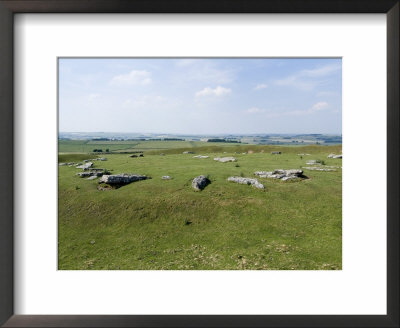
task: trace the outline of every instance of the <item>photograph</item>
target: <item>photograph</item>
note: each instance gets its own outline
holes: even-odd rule
[[[58,270],[342,270],[342,58],[189,57],[57,57],[58,153]]]

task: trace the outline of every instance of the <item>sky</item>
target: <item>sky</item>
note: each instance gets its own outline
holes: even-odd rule
[[[59,132],[120,132],[143,133],[194,134],[269,134],[275,133],[290,134],[311,133],[342,134],[342,66],[341,59],[326,58],[322,59],[254,58],[121,58],[59,58]]]

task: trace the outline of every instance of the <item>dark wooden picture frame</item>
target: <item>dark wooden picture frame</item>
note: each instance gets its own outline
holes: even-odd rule
[[[6,327],[161,327],[165,326],[188,327],[208,326],[229,327],[368,327],[399,327],[399,181],[399,138],[399,15],[400,7],[399,0],[205,0],[199,1],[179,0],[9,0],[0,0],[0,175],[0,180],[3,186],[0,190],[0,323]],[[118,316],[96,315],[14,315],[13,224],[14,189],[13,185],[14,167],[13,158],[14,154],[13,83],[13,39],[14,17],[15,13],[385,13],[387,17],[387,315],[294,315],[290,316],[272,315],[233,316],[219,315],[208,316],[204,315],[131,315]]]

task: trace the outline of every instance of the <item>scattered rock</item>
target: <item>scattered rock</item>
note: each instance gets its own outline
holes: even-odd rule
[[[328,158],[341,159],[342,158],[342,154],[337,154],[339,155],[334,154],[330,154],[327,156]]]
[[[217,157],[213,159],[216,161],[218,161],[223,163],[228,162],[235,162],[236,160],[236,158],[232,157],[225,157],[219,158],[221,157]]]
[[[291,180],[293,179],[300,178],[304,178],[303,173],[303,171],[299,169],[293,169],[287,170],[277,169],[275,170],[270,172],[264,171],[258,171],[254,173],[256,175],[262,178],[270,178],[279,179],[283,181]]]
[[[112,185],[116,185],[120,186],[128,184],[137,181],[149,179],[149,177],[143,175],[131,174],[120,174],[116,175],[103,175],[99,181],[99,183],[104,183]]]
[[[101,157],[103,158],[98,158],[95,160],[102,161],[107,161],[107,158]]]
[[[192,187],[196,190],[203,190],[210,182],[210,181],[206,176],[202,175],[195,177],[192,182]]]
[[[311,155],[307,153],[302,153],[300,154],[296,154],[300,156]]]
[[[271,154],[281,154],[281,152],[279,151],[272,151]]]
[[[98,178],[99,177],[94,175],[89,177],[88,176],[87,180],[94,180]]]
[[[95,168],[89,168],[89,169],[82,172],[77,173],[78,176],[83,177],[93,177],[91,176],[99,177],[105,174],[110,174],[110,172],[109,171],[105,169]]]
[[[336,172],[337,170],[332,168],[318,167],[303,167],[303,169],[318,171],[329,171]]]
[[[93,165],[93,163],[91,162],[86,162],[85,164],[79,165],[75,167],[81,169],[86,170],[92,167]]]
[[[309,165],[321,165],[321,163],[316,160],[308,160],[306,164]]]
[[[162,179],[165,180],[171,180],[171,177],[169,176],[162,176]]]
[[[184,151],[183,154],[193,154],[196,152],[190,151]]]
[[[226,179],[229,181],[241,184],[251,185],[256,188],[260,189],[264,189],[265,188],[263,184],[259,183],[257,179],[251,178],[247,178],[235,176],[233,176]]]
[[[77,165],[77,164],[73,162],[68,162],[70,163],[59,163],[59,166],[68,166]]]
[[[199,158],[204,159],[205,158],[209,158],[209,156],[197,155],[192,157],[195,158]]]

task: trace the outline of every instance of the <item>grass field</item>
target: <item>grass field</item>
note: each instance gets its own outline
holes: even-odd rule
[[[73,144],[60,141],[59,152],[91,152],[93,148],[126,149],[145,150],[144,157],[131,158],[126,154],[107,154],[108,162],[95,161],[95,167],[111,169],[113,174],[132,173],[149,175],[152,179],[132,183],[116,190],[104,191],[97,190],[97,180],[88,181],[77,176],[78,168],[65,166],[59,166],[59,215],[58,228],[59,238],[58,253],[59,269],[75,270],[104,269],[112,270],[123,269],[250,269],[273,270],[329,270],[342,268],[342,169],[335,172],[303,171],[309,179],[285,182],[271,179],[258,179],[267,188],[263,190],[226,181],[230,175],[254,177],[254,171],[265,170],[301,168],[310,159],[323,159],[326,165],[341,165],[341,159],[326,158],[329,153],[340,153],[342,146],[313,146],[301,147],[205,144],[201,142],[190,144],[181,141],[141,142],[137,144],[114,143],[98,144],[77,142]],[[197,192],[191,188],[191,179],[201,174],[208,175],[211,182],[203,191]],[[93,158],[93,154],[59,154],[59,162],[81,161],[86,158]],[[194,147],[195,154],[210,155],[208,159],[197,159],[191,154],[181,154],[184,147]],[[222,163],[212,160],[217,156],[235,156],[238,161],[233,163]],[[282,155],[271,155],[270,150],[282,150]],[[161,180],[162,175],[170,175],[173,180]],[[300,157],[297,153],[308,153],[312,155]],[[254,150],[253,154],[241,154],[248,150]],[[167,150],[161,147],[170,142]],[[161,151],[167,155],[160,156]]]
[[[196,141],[124,141],[102,141],[80,140],[59,140],[59,153],[73,152],[78,153],[86,153],[93,152],[94,149],[101,149],[104,151],[108,148],[110,152],[129,151],[138,151],[157,150],[161,150],[181,148],[185,148],[189,149],[194,147],[207,146],[214,146],[233,145],[230,143],[219,143]]]

